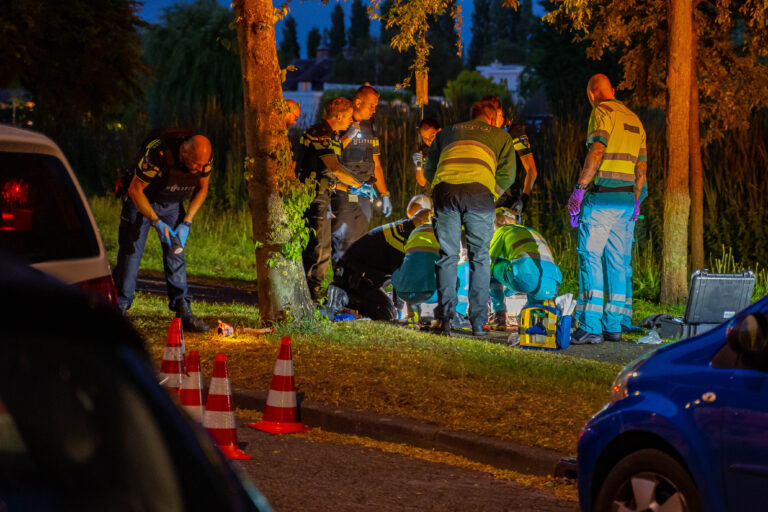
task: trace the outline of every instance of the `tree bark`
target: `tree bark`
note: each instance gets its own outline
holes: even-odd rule
[[[664,305],[683,301],[687,294],[688,217],[690,213],[689,178],[689,139],[692,62],[692,0],[667,0],[668,21],[669,27],[667,85],[666,134],[667,148],[667,175],[665,187],[663,233],[661,294],[660,299]]]
[[[690,155],[690,163],[691,219],[691,268],[696,269],[703,269],[705,260],[704,246],[703,197],[703,170],[701,152],[699,114],[699,95],[696,65],[697,59],[697,39],[696,24],[694,19],[692,27],[691,87],[690,92],[690,127],[689,131]]]
[[[313,311],[301,260],[287,259],[280,250],[291,240],[292,228],[285,210],[282,195],[290,185],[287,173],[290,160],[290,147],[280,106],[283,101],[280,70],[277,57],[275,30],[275,11],[270,0],[235,0],[234,5],[243,80],[246,149],[245,176],[248,183],[249,203],[252,215],[254,241],[256,245],[257,285],[260,315],[264,322],[271,323],[292,318],[302,318]]]

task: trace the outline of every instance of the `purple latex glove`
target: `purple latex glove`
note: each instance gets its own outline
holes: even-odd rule
[[[570,197],[568,201],[568,205],[569,213],[571,216],[571,225],[574,229],[578,227],[579,216],[582,202],[584,197],[585,189],[574,188],[573,192]]]
[[[632,221],[636,221],[639,219],[640,213],[640,203],[639,199],[635,199],[634,211],[630,220]]]

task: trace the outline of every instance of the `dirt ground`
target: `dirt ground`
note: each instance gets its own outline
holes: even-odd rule
[[[368,510],[468,511],[578,511],[576,502],[559,500],[551,494],[510,481],[497,479],[486,473],[439,463],[428,462],[363,446],[316,442],[297,436],[268,434],[248,428],[238,428],[239,442],[247,442],[246,452],[254,456],[254,460],[238,462],[268,499],[276,512],[300,510],[323,512],[364,511]]]

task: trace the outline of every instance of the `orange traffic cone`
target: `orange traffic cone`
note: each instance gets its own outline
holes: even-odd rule
[[[203,426],[214,439],[225,456],[230,459],[244,460],[253,458],[238,448],[236,427],[231,398],[231,391],[226,362],[226,354],[217,354],[203,417]]]
[[[178,393],[182,385],[182,375],[184,372],[184,350],[183,331],[180,318],[175,318],[170,324],[166,342],[166,345],[160,370],[160,381],[171,393]]]
[[[290,337],[283,337],[281,343],[269,392],[267,398],[263,420],[255,423],[248,423],[249,427],[267,432],[276,434],[305,432],[312,429],[298,422],[298,414],[296,394],[294,383],[294,374],[290,341]]]
[[[182,376],[182,385],[180,393],[180,398],[181,404],[184,408],[197,422],[202,424],[204,409],[202,399],[202,376],[200,370],[199,352],[196,350],[191,350],[188,355],[186,361],[186,371]]]

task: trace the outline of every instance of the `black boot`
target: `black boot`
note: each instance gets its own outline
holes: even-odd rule
[[[185,299],[182,299],[177,301],[175,310],[177,318],[181,318],[183,327],[185,330],[193,332],[207,332],[210,328],[208,325],[196,317],[191,311],[189,302]]]

